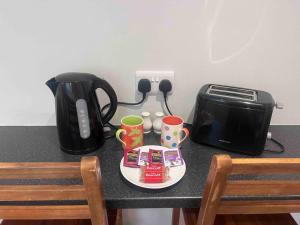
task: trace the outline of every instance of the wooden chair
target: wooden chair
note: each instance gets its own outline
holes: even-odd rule
[[[271,180],[266,178],[258,180],[248,179],[250,180],[238,179],[239,176],[235,176],[235,179],[228,179],[232,175],[261,175],[284,174],[300,174],[300,158],[266,158],[232,159],[227,155],[217,155],[213,157],[208,176],[200,209],[183,209],[183,215],[186,224],[209,225],[229,224],[234,225],[242,224],[245,225],[256,224],[263,225],[267,224],[286,225],[295,225],[297,224],[289,214],[293,212],[300,212],[300,200],[259,200],[259,197],[254,200],[226,200],[223,196],[257,196],[269,196],[300,195],[300,181],[296,180]],[[173,225],[178,224],[179,213],[179,209],[173,209]]]
[[[0,218],[5,220],[48,220],[71,219],[90,219],[93,225],[102,225],[107,224],[107,215],[103,195],[99,162],[98,158],[94,156],[83,157],[80,162],[69,162],[65,163],[59,162],[51,162],[47,163],[43,162],[23,163],[0,163],[0,180],[8,180],[41,179],[49,180],[66,179],[81,179],[83,184],[73,185],[75,184],[67,185],[58,184],[52,185],[33,184],[31,185],[4,185],[0,184]],[[52,201],[65,201],[66,204],[48,204]],[[38,204],[33,205],[23,204],[30,201],[39,202]],[[14,204],[8,204],[7,202],[13,202]],[[72,203],[69,202],[71,199]]]

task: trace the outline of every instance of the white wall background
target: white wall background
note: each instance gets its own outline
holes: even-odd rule
[[[0,125],[55,125],[54,98],[44,83],[50,78],[60,73],[73,71],[94,73],[106,79],[115,89],[121,101],[134,101],[138,99],[134,91],[135,70],[175,70],[175,91],[169,99],[169,105],[174,113],[182,116],[190,123],[196,94],[201,86],[207,83],[217,83],[264,90],[270,92],[276,100],[284,103],[286,109],[273,111],[272,124],[300,124],[300,88],[300,1],[296,0],[153,0],[149,1],[133,0],[119,1],[112,0],[0,0],[0,99],[1,103],[0,118]],[[118,123],[121,116],[146,110],[152,112],[161,111],[161,97],[151,96],[142,107],[130,108],[120,107],[112,122]],[[129,210],[124,213],[125,224],[138,224],[129,221],[145,221],[144,215],[149,216],[149,211],[142,211],[137,215]],[[170,210],[158,211],[152,210],[159,218],[156,224],[165,224],[170,222]]]
[[[199,88],[206,83],[218,83],[264,90],[270,92],[276,100],[285,103],[285,110],[274,110],[272,124],[300,124],[299,84],[300,78],[300,2],[296,0],[155,0],[148,1],[132,0],[122,1],[112,0],[0,0],[0,98],[1,102],[0,125],[55,125],[54,99],[44,82],[50,78],[60,73],[71,71],[78,71],[94,73],[110,82],[122,101],[135,101],[134,76],[136,70],[175,70],[175,90],[169,101],[172,111],[191,122],[193,105]],[[142,107],[127,109],[121,106],[113,120],[116,124],[122,115],[143,110],[153,112],[161,110],[161,98],[152,96]]]

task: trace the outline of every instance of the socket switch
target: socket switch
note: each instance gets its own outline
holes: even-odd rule
[[[164,79],[168,79],[171,82],[172,86],[172,91],[168,94],[172,94],[174,89],[174,71],[136,71],[136,75],[135,84],[136,92],[138,92],[138,84],[139,80],[144,79],[149,79],[151,83],[151,90],[148,94],[152,95],[156,95],[160,93],[159,89],[159,85],[160,81]]]

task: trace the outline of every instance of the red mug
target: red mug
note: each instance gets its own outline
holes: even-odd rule
[[[143,135],[144,131],[143,124],[144,122],[142,117],[141,116],[133,115],[128,115],[130,116],[126,116],[121,119],[121,127],[116,133],[116,138],[121,142],[124,149],[127,148],[131,148],[131,149],[143,146],[144,142],[143,141]]]

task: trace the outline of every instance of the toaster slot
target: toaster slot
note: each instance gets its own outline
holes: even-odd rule
[[[239,88],[233,87],[224,86],[216,85],[210,85],[206,93],[206,94],[216,96],[227,98],[235,99],[239,100],[252,101],[256,101],[257,99],[257,95],[256,91],[252,90]]]
[[[211,90],[210,93],[212,95],[216,95],[224,97],[229,97],[241,99],[254,100],[253,96],[248,95],[244,95],[236,93],[230,92],[219,91]]]
[[[219,90],[226,91],[235,92],[247,94],[252,95],[254,94],[254,91],[246,89],[231,87],[225,86],[211,85],[211,89],[215,90]]]

